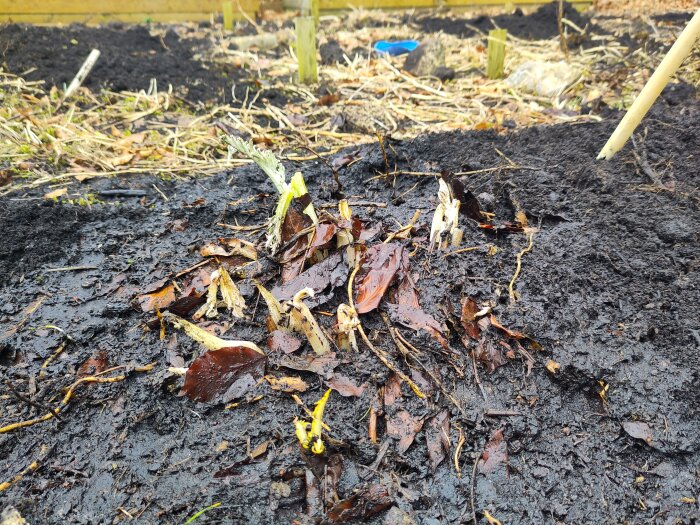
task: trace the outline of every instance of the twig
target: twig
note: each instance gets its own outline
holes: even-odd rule
[[[129,376],[127,374],[111,377],[98,377],[100,374],[92,376],[87,376],[79,379],[69,386],[66,393],[58,406],[42,416],[33,419],[10,424],[0,428],[0,434],[2,434],[49,420],[58,415],[58,413],[66,408],[72,398],[75,391],[81,384],[94,383],[112,383],[124,380]],[[155,367],[155,362],[141,367],[137,367],[132,370],[136,372],[147,372],[151,370]],[[125,366],[119,366],[103,371],[102,374],[121,368]]]
[[[40,448],[40,454],[38,458],[31,463],[9,481],[0,483],[0,493],[6,490],[23,479],[26,475],[37,470],[41,466],[41,462],[54,448],[43,445]]]
[[[417,396],[422,399],[426,398],[425,394],[420,389],[407,375],[397,368],[394,364],[390,362],[384,351],[374,346],[367,336],[360,322],[358,322],[357,329],[365,343],[368,347],[384,365],[401,379],[406,382]],[[348,284],[348,301],[350,306],[353,310],[355,309],[352,290],[355,276],[359,270],[359,263],[353,270],[350,276]]]
[[[16,390],[14,386],[10,380],[6,380],[5,383],[8,388],[13,395],[18,399],[23,402],[29,405],[42,411],[47,410],[60,420],[62,420],[59,414],[54,408],[48,407],[29,398],[25,396]]]
[[[516,257],[516,269],[514,274],[510,282],[508,287],[511,303],[515,302],[516,298],[514,289],[514,285],[521,271],[522,261],[522,256],[526,253],[532,250],[533,244],[534,233],[530,233],[528,246],[519,252]]]

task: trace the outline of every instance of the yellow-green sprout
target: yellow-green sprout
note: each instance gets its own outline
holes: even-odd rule
[[[312,423],[296,418],[294,422],[296,435],[303,448],[309,449],[315,454],[322,454],[326,449],[321,437],[323,426],[323,413],[332,389],[328,389],[323,396],[317,403],[312,414]]]
[[[297,171],[292,177],[288,185],[286,181],[286,170],[272,152],[261,150],[249,142],[238,137],[226,136],[230,156],[235,150],[254,161],[268,176],[279,193],[280,197],[273,216],[268,228],[266,245],[271,251],[275,251],[281,243],[281,228],[290,205],[293,198],[300,198],[308,193],[302,173]],[[318,219],[312,204],[310,202],[303,211],[317,225]]]

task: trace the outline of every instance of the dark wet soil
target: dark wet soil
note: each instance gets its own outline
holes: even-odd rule
[[[464,38],[476,36],[479,31],[486,33],[492,29],[498,28],[507,29],[508,33],[519,38],[535,40],[548,39],[559,35],[557,19],[557,2],[551,2],[540,7],[530,14],[524,14],[522,10],[516,9],[514,13],[491,16],[482,15],[474,18],[466,19],[452,16],[449,18],[427,17],[416,20],[418,24],[424,32],[436,32],[441,31]],[[568,1],[564,6],[564,17],[572,22],[582,29],[591,24],[588,18],[577,11]]]
[[[106,198],[88,208],[41,200],[41,192],[0,199],[0,280],[0,368],[3,378],[0,425],[28,419],[45,412],[11,396],[3,380],[37,403],[53,406],[87,358],[105,351],[109,365],[158,364],[150,373],[133,373],[123,382],[81,387],[62,417],[0,435],[0,483],[41,457],[41,467],[1,494],[3,505],[15,505],[30,523],[74,524],[127,522],[181,524],[198,509],[221,501],[197,523],[311,523],[335,519],[312,495],[336,475],[338,498],[349,498],[355,489],[385,490],[391,509],[351,522],[423,524],[485,522],[483,510],[505,523],[697,523],[700,488],[700,321],[698,153],[700,149],[700,102],[690,98],[683,105],[660,102],[645,121],[635,149],[630,145],[610,163],[593,160],[616,122],[530,128],[516,133],[454,132],[386,144],[391,169],[416,172],[497,170],[460,177],[499,224],[512,220],[518,206],[537,230],[515,286],[520,300],[510,303],[507,287],[528,237],[520,233],[494,235],[461,218],[465,246],[479,249],[447,257],[424,249],[439,188],[434,176],[384,175],[384,158],[376,145],[338,153],[356,161],[338,169],[342,190],[361,219],[393,232],[419,209],[422,213],[412,239],[401,241],[409,250],[423,308],[442,322],[446,306],[458,311],[463,297],[491,303],[501,324],[530,335],[544,347],[539,352],[523,343],[534,360],[531,372],[513,340],[490,328],[484,342],[506,363],[491,373],[479,362],[477,384],[468,352],[453,329],[447,354],[430,338],[405,328],[402,332],[421,352],[422,367],[401,357],[376,311],[361,318],[369,337],[429,394],[422,402],[403,384],[399,400],[389,405],[384,387],[395,395],[395,378],[361,342],[359,353],[335,351],[340,364],[321,375],[289,369],[280,354],[270,353],[267,374],[302,377],[311,388],[300,396],[311,407],[334,375],[368,386],[358,398],[332,393],[326,412],[329,459],[305,459],[294,435],[292,419],[304,415],[290,397],[261,383],[234,409],[195,403],[178,396],[163,370],[182,357],[186,363],[201,349],[181,334],[160,341],[156,333],[143,330],[148,316],[133,306],[133,297],[152,284],[200,261],[198,246],[230,233],[216,223],[261,224],[274,207],[273,187],[254,166],[207,179],[173,182],[144,178],[106,179],[69,187],[70,195],[119,188],[141,188],[147,196]],[[326,163],[312,162],[286,166],[302,170],[316,206],[336,206],[334,177]],[[250,320],[218,319],[228,338],[250,339],[265,347],[264,306],[261,300]],[[387,422],[400,417],[423,426],[405,452],[387,432]],[[445,414],[449,420],[449,453],[433,472],[427,451],[440,439]],[[58,326],[74,339],[40,378],[40,367],[64,337],[46,325]],[[379,410],[377,445],[368,439],[368,409]],[[14,334],[6,331],[24,319],[26,307],[42,296],[42,304]],[[332,311],[345,294],[342,286],[317,310]],[[257,304],[254,289],[245,279],[240,285],[249,305]],[[461,434],[464,439],[457,474],[453,459]],[[48,271],[69,266],[96,267],[80,271]],[[555,375],[544,368],[550,359],[560,366]],[[332,318],[317,316],[330,331]],[[167,202],[152,188],[155,183],[168,198]],[[313,354],[307,344],[297,354]],[[425,369],[442,382],[438,388]]]
[[[54,85],[62,88],[69,83],[93,48],[101,50],[100,58],[83,85],[94,90],[104,87],[117,91],[127,90],[131,91],[148,90],[151,80],[155,77],[160,91],[167,91],[169,83],[181,95],[193,102],[216,101],[220,103],[231,102],[231,86],[249,78],[247,72],[236,67],[204,62],[194,56],[209,44],[202,38],[182,38],[170,29],[162,36],[153,34],[147,26],[133,26],[111,25],[100,27],[88,27],[76,24],[63,28],[10,24],[0,26],[0,61],[6,69],[31,81],[44,80],[47,89]]]

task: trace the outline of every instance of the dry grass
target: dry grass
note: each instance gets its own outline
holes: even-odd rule
[[[4,162],[0,166],[0,195],[46,184],[63,184],[92,177],[136,173],[152,173],[167,177],[214,174],[247,161],[228,158],[217,123],[221,121],[271,148],[283,158],[300,160],[334,152],[344,147],[376,140],[376,132],[404,139],[431,132],[461,129],[504,129],[504,123],[518,127],[598,118],[579,114],[581,103],[600,96],[607,104],[624,108],[662,57],[638,51],[631,53],[611,37],[597,37],[598,46],[570,53],[570,64],[580,72],[580,79],[563,94],[551,100],[511,88],[502,80],[487,80],[484,75],[486,56],[483,36],[463,39],[443,34],[447,64],[457,72],[456,80],[444,83],[434,78],[414,78],[400,69],[404,57],[372,57],[368,50],[376,39],[422,37],[409,27],[402,27],[395,15],[357,11],[341,17],[324,17],[320,39],[336,38],[346,50],[361,46],[367,53],[338,65],[321,67],[321,82],[340,97],[335,103],[325,106],[316,89],[294,85],[295,58],[291,47],[281,54],[228,51],[227,39],[218,29],[210,32],[214,45],[208,60],[234,61],[257,72],[270,88],[284,91],[291,101],[277,107],[252,93],[235,103],[197,111],[167,90],[136,93],[90,92],[84,88],[68,103],[60,105],[60,92],[44,92],[41,85],[7,74],[0,74],[0,154]],[[526,60],[564,60],[557,39],[532,42],[509,37],[506,72]],[[683,75],[698,83],[698,53],[684,67]],[[394,26],[367,28],[369,18],[387,25],[394,22]],[[669,39],[671,31],[657,37]]]

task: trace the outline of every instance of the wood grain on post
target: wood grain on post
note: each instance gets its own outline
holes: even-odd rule
[[[305,84],[312,84],[318,82],[318,70],[316,52],[316,33],[315,22],[312,16],[304,16],[295,19],[296,41],[296,49],[298,64],[298,74],[299,82]]]
[[[505,50],[506,46],[507,30],[503,29],[497,29],[489,31],[488,42],[488,52],[487,75],[489,79],[497,79],[503,77],[504,67]]]
[[[222,4],[224,29],[229,31],[233,29],[234,14],[233,7],[233,2],[230,0],[225,0]]]

